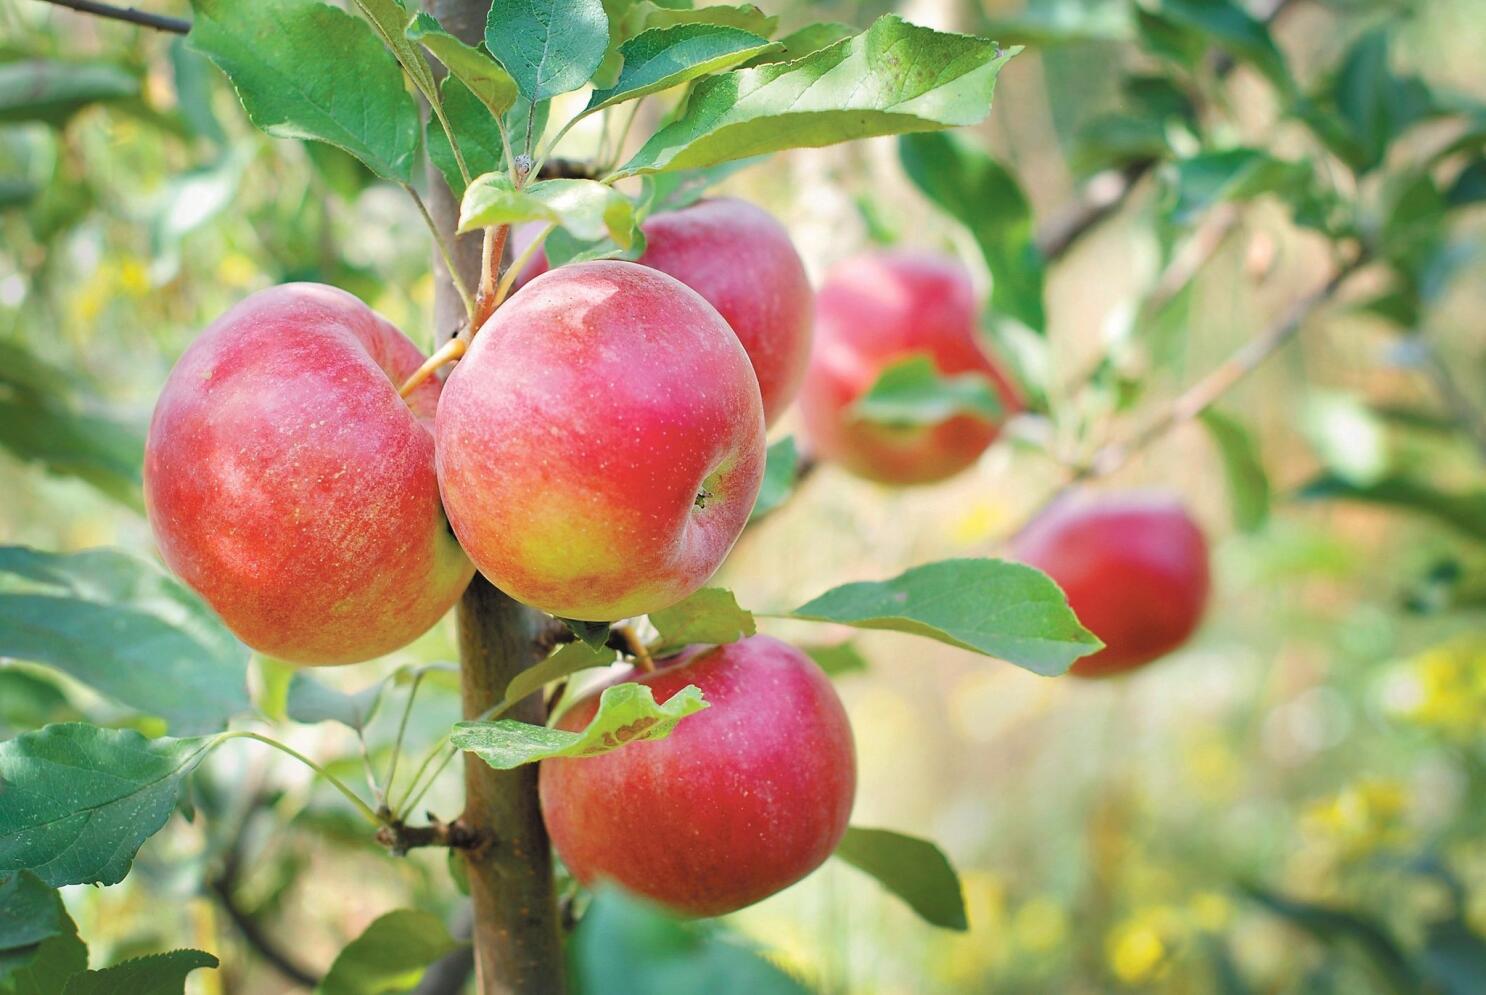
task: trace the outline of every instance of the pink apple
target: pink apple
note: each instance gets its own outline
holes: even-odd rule
[[[648,675],[629,677],[650,687],[660,703],[690,683],[700,688],[710,707],[682,720],[666,739],[633,743],[597,757],[543,760],[540,769],[541,808],[555,848],[575,877],[587,885],[606,879],[685,915],[716,916],[750,905],[805,877],[832,853],[845,831],[856,789],[855,751],[847,715],[827,677],[804,653],[771,637],[755,636],[727,645],[690,651]],[[597,711],[598,691],[577,702],[556,724],[564,730],[582,730]]]
[[[980,373],[991,379],[1007,412],[1019,407],[1019,398],[1010,381],[984,351],[978,340],[977,305],[967,273],[951,259],[927,253],[896,251],[858,255],[835,266],[818,292],[816,307],[816,341],[800,396],[806,441],[814,456],[837,463],[859,476],[889,484],[906,485],[943,480],[969,467],[1000,433],[1000,423],[962,414],[932,426],[886,426],[857,419],[851,408],[871,388],[885,367],[916,353],[930,356],[940,374]]]
[[[763,413],[756,379],[738,339],[707,301],[672,277],[634,263],[605,261],[563,266],[536,279],[508,300],[485,325],[444,385],[437,416],[438,470],[445,506],[462,545],[487,579],[512,597],[557,616],[587,620],[611,620],[660,610],[694,592],[716,570],[745,525],[761,482],[765,451]]]
[[[672,275],[707,299],[731,326],[749,355],[760,385],[767,423],[772,424],[797,394],[810,353],[813,296],[804,267],[784,227],[772,216],[754,204],[731,197],[703,201],[683,209],[654,215],[642,224],[648,245],[639,262]]]
[[[1105,649],[1077,661],[1069,672],[1089,678],[1131,670],[1171,652],[1186,642],[1200,623],[1209,595],[1209,553],[1203,533],[1177,499],[1159,495],[1133,494],[1057,504],[1027,527],[1013,544],[1012,556],[1048,574],[1062,588],[1079,620],[1106,644]]]
[[[392,325],[347,292],[309,283],[279,286],[254,294],[225,313],[192,344],[172,371],[158,400],[148,435],[143,478],[150,521],[165,562],[207,601],[242,640],[260,652],[298,663],[325,664],[366,660],[406,645],[445,615],[474,573],[447,527],[439,502],[431,428],[440,386],[427,380],[404,402],[397,388],[423,361],[418,349]]]

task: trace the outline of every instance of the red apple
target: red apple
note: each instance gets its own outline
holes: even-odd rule
[[[637,680],[653,689],[656,702],[663,702],[689,683],[700,688],[710,707],[682,720],[665,740],[634,742],[601,756],[545,760],[540,766],[540,798],[544,818],[556,850],[577,879],[587,885],[605,879],[680,913],[697,916],[722,915],[761,900],[808,875],[832,853],[846,829],[855,793],[855,752],[848,718],[828,678],[804,653],[771,637],[755,636],[727,645],[690,651]],[[559,729],[580,730],[593,718],[600,694],[596,691],[576,703],[556,724]]]
[[[431,430],[440,385],[431,379],[403,402],[397,388],[424,360],[418,349],[398,330],[352,295],[331,287],[305,283],[280,286],[256,293],[229,310],[193,343],[170,374],[156,405],[147,441],[143,478],[150,522],[166,563],[213,607],[246,644],[264,653],[299,663],[330,664],[369,659],[407,644],[443,616],[469,582],[474,570],[450,533],[440,507]]]
[[[943,480],[970,466],[1000,433],[1000,423],[961,414],[933,426],[887,426],[860,420],[852,414],[852,404],[874,384],[884,368],[913,354],[928,354],[942,376],[976,372],[990,378],[1007,412],[1020,406],[1016,389],[978,343],[976,302],[967,273],[952,260],[925,252],[873,252],[848,259],[833,268],[817,294],[815,344],[800,395],[806,442],[813,453],[867,479],[900,486]]]
[[[1209,594],[1209,552],[1203,533],[1176,498],[1134,494],[1056,505],[1033,522],[1013,543],[1014,557],[1045,572],[1062,588],[1079,620],[1106,644],[1105,649],[1077,661],[1069,672],[1086,678],[1128,671],[1173,651],[1188,640],[1201,620]]]
[[[772,216],[754,204],[731,197],[703,201],[683,209],[654,215],[643,223],[647,249],[638,262],[668,273],[702,295],[727,320],[748,353],[761,387],[766,422],[772,424],[797,394],[810,353],[813,294],[803,265],[784,227]]]
[[[662,609],[698,589],[715,571],[745,525],[762,479],[765,451],[763,415],[756,377],[737,338],[707,301],[672,277],[634,263],[605,261],[563,266],[536,279],[508,300],[488,321],[444,385],[436,423],[439,479],[450,521],[465,550],[492,583],[516,599],[561,617],[609,621]]]

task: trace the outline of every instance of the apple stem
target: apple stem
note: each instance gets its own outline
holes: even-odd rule
[[[481,273],[471,325],[471,337],[476,334],[499,305],[498,288],[510,227],[507,223],[485,229],[482,251]]]
[[[436,371],[443,366],[461,358],[467,350],[467,341],[462,337],[456,337],[434,352],[399,388],[399,396],[405,399]]]
[[[617,626],[614,630],[622,639],[628,652],[634,659],[639,669],[645,673],[651,673],[655,671],[656,667],[648,648],[638,636],[633,629],[626,626]]]

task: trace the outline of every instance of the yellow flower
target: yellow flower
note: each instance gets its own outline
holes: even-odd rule
[[[1457,741],[1472,741],[1486,731],[1486,666],[1486,634],[1468,634],[1431,648],[1406,661],[1403,667],[1401,690],[1394,710],[1411,721],[1436,730]]]
[[[1135,985],[1150,980],[1162,965],[1166,955],[1166,946],[1159,931],[1151,923],[1138,921],[1123,923],[1114,929],[1106,940],[1106,952],[1110,968],[1118,979],[1128,985]]]

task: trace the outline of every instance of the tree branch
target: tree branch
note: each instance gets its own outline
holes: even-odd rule
[[[191,24],[188,20],[141,11],[135,8],[118,7],[90,0],[39,0],[43,2],[96,16],[125,22],[162,31],[184,35],[190,31]]]

